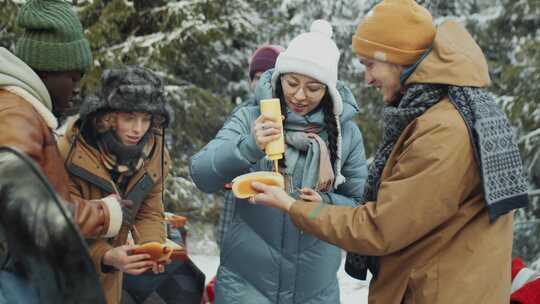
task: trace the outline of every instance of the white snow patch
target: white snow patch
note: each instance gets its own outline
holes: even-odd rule
[[[538,256],[538,258],[535,262],[534,261],[531,265],[532,268],[538,271],[540,271],[540,256]]]
[[[525,149],[527,150],[531,150],[534,148],[535,142],[535,141],[539,140],[535,137],[540,136],[540,128],[538,128],[528,133],[522,137],[520,138],[519,143],[525,144]]]

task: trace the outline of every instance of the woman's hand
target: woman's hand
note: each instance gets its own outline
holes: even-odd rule
[[[256,191],[260,192],[251,199],[254,203],[266,205],[272,207],[277,208],[284,211],[288,211],[292,205],[295,201],[295,199],[288,195],[282,188],[275,186],[269,186],[265,184],[257,182],[252,182],[252,186]]]
[[[172,260],[168,259],[167,260],[162,262],[156,263],[155,264],[152,268],[153,273],[156,274],[163,273],[165,270],[165,265],[166,265],[172,262],[170,261]],[[164,253],[167,254],[171,251],[173,250],[173,249],[166,246],[164,248]]]
[[[303,188],[299,190],[299,194],[300,192],[299,198],[305,201],[310,202],[316,203],[320,203],[322,202],[322,198],[318,192],[310,188]]]
[[[277,139],[281,136],[282,129],[280,125],[270,117],[264,115],[260,115],[255,121],[252,128],[252,132],[256,142],[257,146],[263,151],[268,143]]]
[[[113,248],[107,251],[104,255],[102,261],[103,264],[115,267],[120,271],[126,273],[133,275],[138,275],[144,272],[149,269],[155,269],[157,263],[148,259],[152,257],[148,254],[139,254],[131,255],[128,253],[139,246],[135,245],[124,245],[122,246]]]
[[[168,264],[166,263],[153,263],[155,264],[152,268],[152,272],[155,274],[159,274],[164,272],[165,270],[165,264]]]

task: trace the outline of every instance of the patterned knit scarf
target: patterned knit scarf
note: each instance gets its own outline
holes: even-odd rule
[[[408,88],[397,107],[386,107],[383,113],[384,129],[383,140],[369,169],[369,174],[364,191],[363,202],[376,201],[382,172],[390,154],[397,140],[407,125],[447,95],[464,120],[468,128],[471,142],[474,146],[475,156],[479,165],[486,204],[492,223],[500,216],[514,209],[524,207],[528,204],[527,185],[516,140],[510,125],[504,113],[496,103],[492,95],[479,88],[428,84],[416,84]],[[356,278],[365,279],[367,267],[375,276],[379,271],[379,263],[377,258],[348,253],[345,267],[348,274]]]
[[[122,192],[127,184],[129,178],[143,166],[144,162],[149,156],[153,148],[155,139],[151,131],[147,132],[137,145],[129,146],[122,144],[113,133],[113,131],[109,131],[98,136],[97,144],[100,151],[100,155],[102,162],[111,174],[115,180],[115,184],[119,187]]]

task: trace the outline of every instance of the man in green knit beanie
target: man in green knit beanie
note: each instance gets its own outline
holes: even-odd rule
[[[44,0],[38,1],[32,0],[21,8],[17,17],[17,25],[25,30],[17,42],[15,51],[15,55],[23,61],[37,73],[47,88],[52,100],[52,111],[57,117],[62,115],[67,110],[74,92],[78,87],[82,74],[90,68],[92,57],[88,40],[84,36],[81,23],[69,4],[62,0]]]
[[[23,29],[23,33],[16,44],[15,55],[4,48],[0,48],[0,131],[0,146],[12,146],[25,153],[37,163],[53,188],[62,199],[67,202],[66,206],[73,212],[73,220],[78,226],[82,235],[87,238],[102,237],[113,237],[118,233],[122,220],[122,210],[118,199],[113,196],[108,196],[100,200],[88,201],[70,198],[68,190],[69,179],[63,163],[63,159],[57,147],[54,131],[58,126],[58,119],[69,109],[73,96],[77,94],[81,77],[91,67],[92,59],[89,43],[84,35],[81,23],[69,3],[62,0],[29,0],[20,8],[17,18],[17,25]],[[0,245],[0,259],[7,253],[2,251]],[[9,264],[1,270],[10,271]]]

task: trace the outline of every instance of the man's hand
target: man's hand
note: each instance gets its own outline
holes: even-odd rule
[[[109,250],[104,254],[102,262],[105,265],[113,266],[119,270],[119,271],[133,275],[138,275],[144,272],[149,269],[154,269],[158,270],[156,262],[149,260],[151,258],[149,254],[140,254],[130,255],[129,253],[134,249],[138,247],[137,245],[123,245]]]
[[[322,202],[322,198],[320,194],[316,191],[310,188],[303,188],[299,190],[300,196],[299,194],[299,198],[305,201],[310,202],[316,203],[320,203]]]
[[[259,193],[252,198],[252,202],[265,205],[276,208],[287,212],[295,201],[295,199],[288,195],[282,188],[275,186],[269,186],[265,184],[257,182],[252,182],[252,188],[259,192]]]

